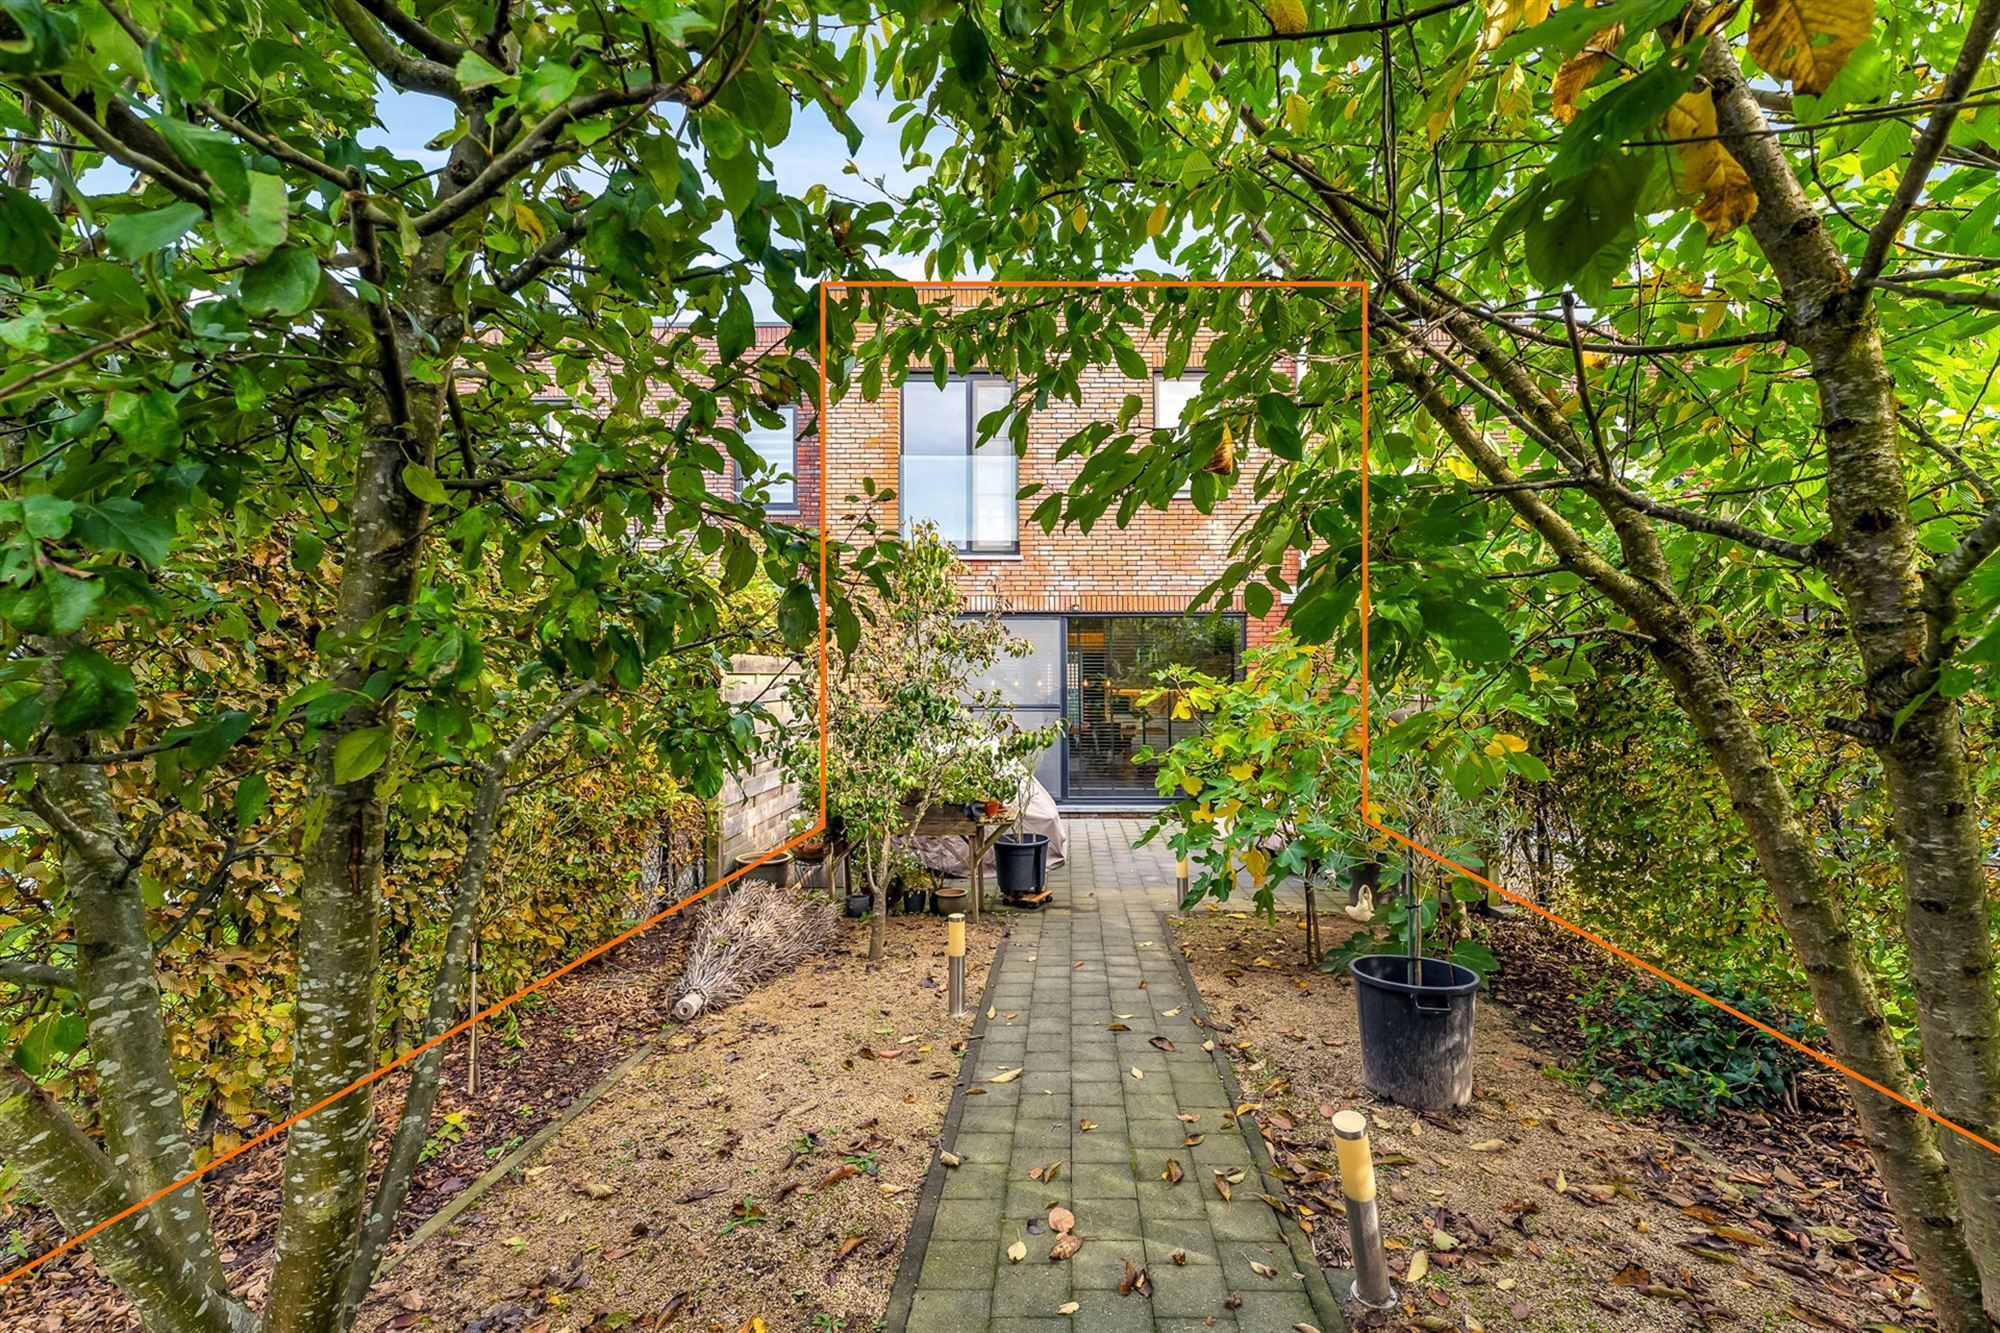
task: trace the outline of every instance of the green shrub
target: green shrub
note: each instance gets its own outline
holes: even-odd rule
[[[1668,1111],[1705,1120],[1725,1109],[1751,1109],[1781,1105],[1789,1101],[1795,1077],[1810,1064],[1805,1056],[1767,1034],[1682,991],[1650,984],[1602,980],[1578,997],[1579,1024],[1585,1043],[1582,1055],[1564,1075],[1579,1083],[1597,1083],[1606,1102],[1628,1112]],[[1717,999],[1799,1041],[1810,1042],[1819,1035],[1816,1024],[1782,1013],[1765,998],[1725,984],[1709,991]]]

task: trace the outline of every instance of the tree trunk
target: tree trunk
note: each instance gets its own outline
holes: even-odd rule
[[[46,1092],[9,1064],[0,1093],[0,1142],[6,1145],[8,1162],[53,1210],[70,1236],[83,1233],[145,1197],[133,1192],[123,1176]],[[207,1280],[206,1264],[160,1229],[174,1218],[169,1209],[157,1205],[90,1237],[90,1253],[102,1271],[137,1308],[148,1333],[239,1333],[253,1324],[253,1318]]]
[[[1812,840],[1797,819],[1793,798],[1720,665],[1700,644],[1689,619],[1670,594],[1612,566],[1537,494],[1516,488],[1506,492],[1510,503],[1549,543],[1564,565],[1593,583],[1652,638],[1652,653],[1718,767],[1750,838],[1789,937],[1804,967],[1835,1056],[1848,1068],[1900,1097],[1913,1097],[1901,1051],[1886,1028],[1871,976],[1855,947],[1836,889],[1824,879]],[[1970,1333],[1988,1326],[1982,1307],[1980,1276],[1930,1121],[1865,1087],[1852,1089],[1858,1120],[1924,1285],[1946,1333]],[[1510,486],[1520,478],[1414,363],[1414,351],[1392,346],[1384,355],[1399,379],[1409,381],[1424,408],[1491,483]]]
[[[1899,448],[1895,390],[1868,295],[1850,291],[1847,269],[1755,103],[1734,53],[1718,38],[1703,53],[1725,144],[1747,171],[1760,199],[1749,226],[1784,292],[1789,341],[1807,356],[1818,393],[1826,452],[1827,500],[1835,578],[1862,665],[1867,727],[1884,769],[1895,825],[1905,903],[1903,919],[1928,1089],[1937,1112],[1989,1141],[2000,1140],[2000,1010],[1977,806],[1962,741],[1960,707],[1937,691],[1940,641],[1950,628],[1948,610],[1928,600]],[[1941,1141],[1962,1206],[1969,1243],[1991,1293],[1986,1309],[2000,1316],[2000,1154],[1952,1132]]]
[[[135,871],[141,849],[134,846],[115,805],[106,771],[90,759],[83,745],[71,742],[63,746],[78,763],[48,767],[39,774],[36,804],[59,816],[71,830],[62,838],[64,875],[73,896],[77,951],[77,992],[84,1006],[91,1060],[99,1073],[99,1103],[107,1152],[138,1197],[147,1197],[192,1174],[195,1164],[163,1013],[157,972]],[[151,1207],[161,1236],[179,1248],[204,1286],[220,1296],[228,1291],[199,1183],[190,1183]]]
[[[340,739],[363,727],[392,724],[392,712],[363,702],[321,735],[314,757],[310,799],[326,814],[305,855],[299,926],[298,1031],[292,1077],[292,1106],[304,1110],[341,1093],[377,1067],[377,963],[384,821],[375,772],[349,782],[338,779],[333,762]],[[371,1087],[335,1099],[289,1129],[285,1162],[285,1191],[264,1326],[272,1333],[332,1333],[340,1327],[359,1236],[373,1121]],[[425,508],[402,484],[401,471],[413,458],[427,462],[441,403],[438,393],[411,394],[413,421],[426,424],[422,441],[406,441],[383,402],[375,406],[372,435],[355,478],[336,617],[328,633],[342,655],[331,674],[338,688],[358,693],[373,666],[351,648],[371,633],[371,622],[408,604],[413,595]]]
[[[464,1000],[471,946],[511,769],[595,687],[587,682],[571,689],[486,766],[475,797],[443,948],[418,1045],[435,1041],[451,1027]],[[429,1124],[440,1086],[444,1044],[438,1044],[411,1062],[409,1081],[390,1154],[369,1206],[347,1287],[345,1321],[349,1323],[372,1287],[427,1139]]]

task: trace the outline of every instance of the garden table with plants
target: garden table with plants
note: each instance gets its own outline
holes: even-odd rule
[[[910,836],[962,837],[967,845],[970,883],[968,920],[976,922],[983,907],[984,859],[997,840],[1016,821],[1017,813],[1012,807],[1002,807],[997,813],[973,812],[972,808],[961,806],[932,807],[906,830]]]

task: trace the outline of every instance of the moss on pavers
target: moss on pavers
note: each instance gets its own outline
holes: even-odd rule
[[[1137,1198],[1134,1168],[1124,1163],[1078,1162],[1072,1168],[1072,1185],[1078,1198]]]
[[[1142,1220],[1149,1226],[1159,1220],[1197,1220],[1206,1218],[1204,1202],[1193,1181],[1184,1179],[1180,1185],[1173,1185],[1162,1179],[1140,1180],[1136,1185]]]
[[[1238,1287],[1244,1304],[1235,1312],[1240,1328],[1289,1332],[1302,1323],[1311,1329],[1321,1327],[1310,1299],[1299,1284],[1293,1283],[1290,1291],[1263,1291]]]
[[[1077,1232],[1087,1243],[1095,1241],[1133,1241],[1142,1236],[1141,1219],[1136,1199],[1079,1198],[1072,1207],[1077,1219]]]
[[[1293,1275],[1293,1257],[1283,1241],[1275,1237],[1266,1243],[1235,1241],[1223,1241],[1218,1246],[1224,1278],[1232,1287],[1245,1290],[1303,1290],[1301,1280]],[[1259,1263],[1275,1271],[1275,1276],[1265,1277],[1252,1266]]]
[[[1080,1307],[1074,1318],[1077,1328],[1092,1333],[1154,1333],[1154,1318],[1151,1303],[1143,1296],[1136,1293],[1121,1296],[1115,1286],[1107,1290],[1088,1290],[1078,1292],[1075,1297]]]
[[[1007,1167],[1001,1162],[968,1162],[949,1174],[946,1178],[943,1197],[948,1201],[955,1199],[975,1199],[998,1200],[1004,1196],[1007,1186]]]
[[[1013,1146],[1012,1132],[962,1131],[954,1139],[951,1151],[966,1164],[997,1164],[1009,1161]]]

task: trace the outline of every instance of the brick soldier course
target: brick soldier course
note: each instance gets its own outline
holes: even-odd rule
[[[1157,847],[1133,850],[1138,821],[1075,820],[1070,823],[1070,861],[1049,875],[1056,901],[1043,912],[1016,918],[985,1000],[991,1016],[967,1054],[947,1148],[963,1160],[956,1169],[937,1162],[890,1307],[889,1329],[920,1333],[1238,1329],[1280,1333],[1301,1324],[1331,1333],[1343,1326],[1305,1236],[1256,1196],[1280,1195],[1262,1151],[1229,1116],[1237,1093],[1221,1059],[1204,1051],[1198,1006],[1166,921],[1175,879],[1170,854]],[[1056,1203],[1073,1211],[1082,1249],[1067,1261],[1051,1261],[1047,1214]],[[1151,1274],[1153,1296],[1118,1294],[1127,1261]],[[1215,1170],[1247,1172],[1225,1202],[1214,1185]],[[1060,1163],[1053,1183],[1029,1179],[1029,1171]],[[1018,1240],[1028,1246],[1025,1262],[1011,1263],[1005,1251]],[[1185,1173],[1177,1185],[1162,1178],[1171,1157]],[[1019,1068],[1019,1078],[996,1085],[994,1075]],[[1173,1042],[1171,1053],[1151,1045],[1155,1035]]]

